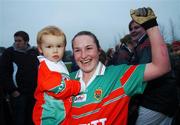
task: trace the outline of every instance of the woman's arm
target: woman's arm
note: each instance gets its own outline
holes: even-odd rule
[[[167,47],[163,39],[157,26],[153,27],[147,30],[147,33],[149,37],[151,45],[152,61],[152,62],[146,65],[144,76],[144,80],[147,81],[151,80],[160,76],[168,72],[171,68],[169,58]]]
[[[147,64],[145,69],[144,76],[144,80],[147,81],[151,80],[160,76],[170,71],[171,68],[169,59],[168,52],[167,48],[159,29],[158,26],[156,19],[156,17],[152,9],[148,7],[149,8],[140,8],[135,10],[131,10],[131,16],[133,20],[141,25],[146,31],[149,38],[151,44],[152,62]]]

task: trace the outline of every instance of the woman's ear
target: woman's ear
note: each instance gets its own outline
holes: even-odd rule
[[[99,48],[99,55],[101,55],[102,50],[103,52],[102,48]]]

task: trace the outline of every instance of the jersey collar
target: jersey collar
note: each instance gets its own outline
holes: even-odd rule
[[[100,75],[104,75],[105,69],[106,69],[105,65],[100,62],[99,62],[95,72],[87,84],[86,87],[96,78],[96,76]],[[77,73],[75,78],[78,79],[79,77],[81,84],[83,84],[81,83],[85,84],[83,80],[82,79],[83,73],[81,69],[79,69],[79,71]]]

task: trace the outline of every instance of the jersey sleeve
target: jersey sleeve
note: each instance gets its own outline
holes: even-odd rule
[[[79,81],[73,80],[66,80],[62,79],[62,75],[58,72],[52,71],[49,70],[45,62],[46,61],[44,61],[40,63],[38,74],[38,86],[40,89],[40,91],[46,92],[50,95],[56,98],[66,98],[70,96],[78,94],[80,91],[81,86]]]
[[[140,64],[142,65],[134,65],[130,66],[125,70],[124,74],[121,78],[120,80],[122,85],[124,88],[125,92],[127,95],[132,96],[135,94],[141,94],[143,93],[146,86],[146,82],[144,80],[144,76],[145,64]]]

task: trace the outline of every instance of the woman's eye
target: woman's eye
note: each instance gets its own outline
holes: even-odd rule
[[[78,50],[74,50],[74,52],[79,52],[81,50],[76,49]]]
[[[51,48],[51,46],[47,46],[47,48]]]
[[[89,47],[88,46],[87,50],[91,50],[93,48]]]

